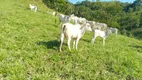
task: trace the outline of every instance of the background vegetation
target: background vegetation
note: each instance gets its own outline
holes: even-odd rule
[[[82,2],[77,2],[76,4],[72,4],[67,0],[43,0],[44,3],[49,7],[55,10],[63,13],[68,15],[73,14],[77,15],[77,16],[86,18],[86,19],[95,21],[107,23],[109,27],[117,27],[120,31],[121,33],[126,34],[129,36],[133,35],[133,37],[140,38],[142,38],[142,36],[139,35],[139,33],[142,33],[142,31],[140,30],[137,33],[137,29],[140,29],[142,28],[142,1],[140,0],[136,0],[132,3],[124,3],[117,1],[113,0],[109,2],[101,2],[101,0],[96,0],[96,2],[93,2],[93,0],[92,1],[86,0]]]
[[[124,36],[119,34],[117,37],[113,34],[109,36],[106,40],[106,45],[102,46],[102,38],[97,38],[94,44],[90,43],[93,33],[86,33],[80,41],[79,40],[78,51],[73,50],[68,52],[67,44],[65,39],[63,46],[63,51],[61,54],[59,51],[59,47],[60,27],[57,22],[55,24],[55,18],[57,21],[57,17],[53,16],[46,11],[54,11],[44,5],[43,0],[1,0],[0,3],[0,80],[141,80],[142,78],[142,41],[137,39]],[[30,3],[38,6],[38,12],[30,11],[29,6]],[[138,28],[133,32],[138,32],[142,28]]]

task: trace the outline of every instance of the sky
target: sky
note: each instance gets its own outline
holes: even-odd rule
[[[74,4],[77,2],[86,1],[84,0],[67,0],[70,2]],[[136,0],[118,0],[121,2],[127,2],[132,3]],[[112,0],[99,0],[102,1],[114,1]],[[88,0],[91,1],[93,0]],[[96,0],[94,0],[94,1],[95,1]]]

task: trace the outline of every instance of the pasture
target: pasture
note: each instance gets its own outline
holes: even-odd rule
[[[38,0],[35,2],[27,0],[1,0],[0,5],[0,80],[141,80],[142,78],[142,41],[132,38],[118,34],[117,38],[114,34],[110,35],[106,40],[105,46],[102,45],[102,38],[96,38],[96,39],[93,45],[91,41],[93,34],[88,32],[81,38],[78,44],[78,51],[72,49],[72,43],[71,46],[71,51],[68,50],[67,44],[67,40],[64,41],[63,46],[63,51],[59,53],[59,45],[61,25],[59,28],[57,21],[56,24],[54,20],[58,18],[47,13],[48,8],[43,4],[41,0]],[[36,12],[30,10],[29,7],[30,3],[34,4],[38,6],[38,11]]]

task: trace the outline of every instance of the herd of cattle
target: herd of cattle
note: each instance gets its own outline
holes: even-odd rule
[[[62,44],[65,36],[66,39],[67,37],[67,42],[69,50],[71,50],[70,47],[70,42],[73,37],[74,40],[73,45],[73,49],[74,47],[77,51],[78,40],[79,41],[82,36],[83,36],[86,31],[92,31],[94,33],[93,36],[91,43],[92,42],[93,44],[96,38],[96,37],[100,36],[99,37],[103,38],[103,45],[105,45],[105,40],[109,35],[111,33],[115,33],[117,36],[118,30],[117,28],[108,27],[107,24],[103,23],[96,22],[94,21],[90,21],[84,18],[75,16],[74,14],[70,15],[59,14],[58,16],[59,18],[59,25],[63,24],[62,25],[60,40],[60,52],[62,51],[61,48],[62,48]]]
[[[59,26],[61,26],[62,24],[60,39],[60,53],[62,50],[62,45],[64,38],[67,38],[67,42],[69,50],[71,50],[70,46],[70,42],[73,37],[74,40],[73,45],[73,49],[74,47],[77,51],[77,46],[80,39],[84,34],[84,33],[88,31],[92,31],[94,33],[91,41],[93,44],[96,38],[96,37],[100,36],[99,37],[103,38],[103,45],[105,45],[105,39],[110,35],[108,34],[115,33],[117,37],[118,29],[116,28],[108,27],[107,24],[94,21],[90,21],[84,18],[73,15],[75,14],[70,15],[58,14],[57,12],[53,12],[52,15],[54,16],[58,16],[59,20]],[[36,13],[37,9],[37,6],[36,6],[29,4],[30,9],[35,11]]]

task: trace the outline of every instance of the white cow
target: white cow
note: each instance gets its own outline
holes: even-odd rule
[[[71,22],[70,21],[70,16],[65,15],[63,14],[59,14],[58,18],[59,16],[59,26],[63,23]]]
[[[116,34],[117,37],[118,29],[116,28],[108,28],[112,31],[111,32]]]
[[[87,20],[85,18],[79,17],[72,15],[70,18],[71,22],[72,20],[74,24],[81,24],[86,23]]]
[[[99,37],[103,38],[103,45],[105,45],[105,40],[109,35],[109,34],[112,32],[108,29],[104,31],[98,30],[100,29],[97,29],[93,30],[94,34],[92,40],[92,42],[93,44],[96,38],[96,37],[100,36]]]
[[[92,30],[90,24],[86,23],[82,25],[78,24],[72,25],[74,24],[68,23],[64,23],[62,26],[60,40],[60,53],[62,51],[61,48],[62,48],[62,44],[65,36],[66,39],[67,37],[68,42],[67,42],[69,50],[71,50],[70,47],[70,42],[73,37],[74,40],[73,45],[73,49],[75,47],[77,51],[77,48],[78,42],[83,35],[86,31],[91,31]]]
[[[54,16],[57,16],[59,14],[57,13],[59,12],[56,11],[52,12],[53,17]]]
[[[101,23],[93,21],[86,21],[91,25],[92,29],[93,29],[106,30],[107,28],[107,24],[103,23]]]
[[[31,4],[29,4],[30,9],[35,11],[36,12],[38,8],[36,8],[38,7]]]

